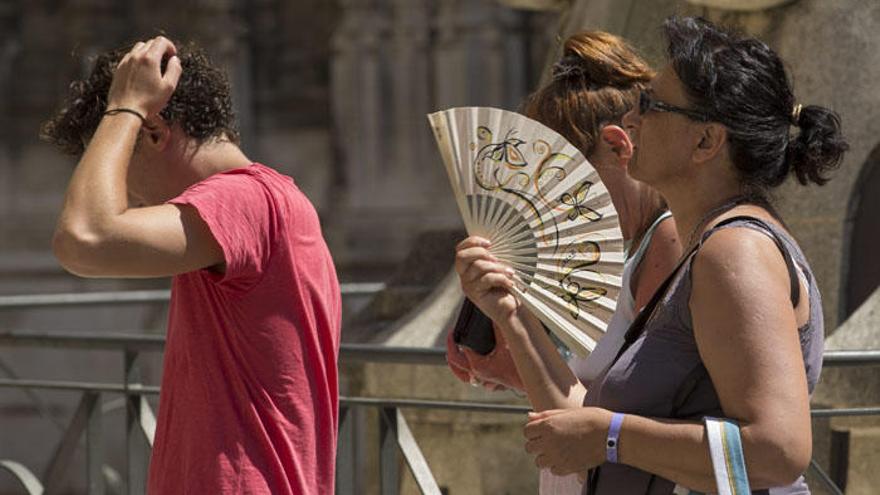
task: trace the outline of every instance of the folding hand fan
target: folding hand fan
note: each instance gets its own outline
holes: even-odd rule
[[[617,216],[607,191],[596,171],[578,150],[560,135],[542,124],[513,112],[488,107],[465,107],[436,112],[428,116],[468,233],[490,239],[492,254],[512,267],[516,273],[518,297],[569,349],[581,356],[589,354],[603,335],[617,302],[624,260],[623,243]]]

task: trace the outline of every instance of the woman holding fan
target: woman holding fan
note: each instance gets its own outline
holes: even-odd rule
[[[496,289],[496,283],[510,283],[501,266],[489,253],[487,241],[472,236],[459,245],[456,264],[465,293],[495,322],[496,349],[485,357],[454,344],[450,332],[447,357],[453,372],[464,381],[480,382],[489,388],[509,387],[524,390],[536,410],[581,406],[589,383],[605,370],[622,344],[624,334],[637,313],[672,269],[681,253],[673,221],[662,198],[655,190],[631,178],[626,171],[633,146],[621,123],[623,116],[636,105],[639,93],[655,73],[621,38],[602,32],[583,32],[566,39],[563,56],[554,67],[552,80],[526,99],[523,113],[558,132],[579,149],[595,168],[607,188],[620,219],[622,234],[629,246],[617,308],[608,326],[608,331],[588,359],[573,357],[566,363],[539,322],[506,291]],[[541,472],[540,485],[542,494],[579,494],[582,488],[576,476],[558,477],[545,470]]]

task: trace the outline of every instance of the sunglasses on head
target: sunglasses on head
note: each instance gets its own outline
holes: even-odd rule
[[[672,105],[656,99],[653,96],[648,90],[641,90],[639,97],[639,114],[642,115],[650,111],[677,113],[685,116],[693,120],[704,122],[710,120],[706,114],[693,110],[683,108]]]

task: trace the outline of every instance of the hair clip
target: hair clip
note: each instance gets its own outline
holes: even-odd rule
[[[587,74],[582,64],[582,60],[576,55],[569,54],[562,57],[553,67],[551,72],[553,77],[556,79],[561,79],[571,77],[583,77]]]
[[[802,109],[802,104],[796,104],[793,108],[791,115],[791,124],[795,126],[800,126],[799,122],[800,116]]]

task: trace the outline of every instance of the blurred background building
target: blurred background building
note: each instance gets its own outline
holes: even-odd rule
[[[825,301],[826,324],[831,346],[880,349],[880,298],[872,296],[880,280],[880,101],[880,3],[875,0],[347,0],[0,0],[0,295],[166,288],[169,281],[99,281],[78,279],[64,273],[50,254],[50,238],[74,160],[59,155],[38,140],[39,125],[55,110],[71,79],[87,74],[94,54],[155,34],[199,42],[230,71],[244,149],[249,156],[292,176],[317,207],[342,281],[389,281],[389,290],[370,301],[347,300],[344,339],[351,342],[402,342],[412,345],[439,345],[458,298],[444,277],[451,265],[451,248],[462,227],[424,114],[452,106],[477,105],[516,109],[524,96],[535,88],[558,49],[558,40],[579,29],[602,29],[627,37],[657,65],[664,61],[659,26],[670,13],[695,14],[737,25],[768,42],[787,61],[799,101],[838,109],[852,147],[836,177],[824,188],[783,187],[776,201],[814,266]],[[520,446],[520,418],[453,417],[413,413],[414,429],[446,493],[535,493],[535,474]],[[0,388],[0,458],[14,458],[40,472],[77,400],[73,397]],[[0,310],[0,330],[163,333],[166,309],[154,303],[115,307]],[[409,371],[366,367],[349,369],[342,385],[350,393],[518,402],[515,396],[477,392],[460,385],[443,369]],[[0,347],[0,377],[61,378],[103,381],[121,374],[119,355]],[[833,430],[848,433],[850,458],[880,462],[880,421],[817,422],[815,457],[827,463]],[[880,404],[880,370],[874,368],[851,373],[832,372],[813,400],[828,405]],[[841,468],[853,494],[864,486],[880,488],[878,474],[853,462]],[[141,364],[148,383],[157,383],[162,356],[151,356]],[[443,301],[430,323],[418,320],[430,298]],[[108,439],[109,464],[120,463],[122,446]],[[14,484],[0,473],[0,493],[18,493]],[[71,469],[70,492],[82,491],[82,478]],[[122,417],[108,417],[106,428],[121,427]],[[376,480],[364,474],[363,485],[373,487]],[[370,458],[368,446],[353,455]]]

